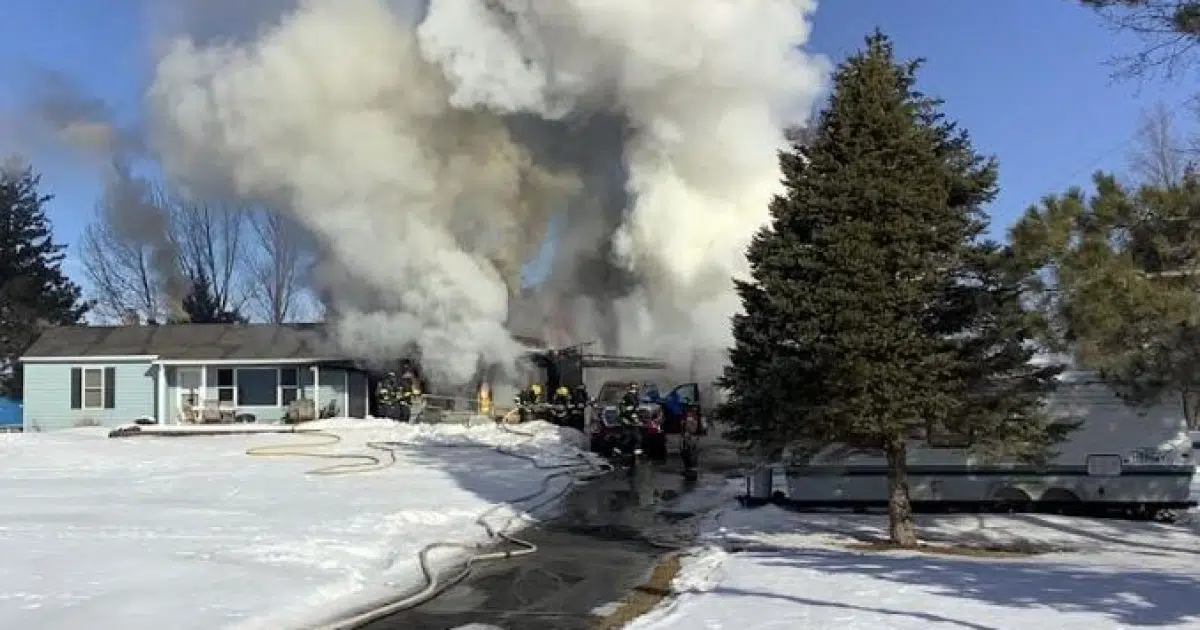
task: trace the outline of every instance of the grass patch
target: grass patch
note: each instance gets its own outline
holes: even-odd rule
[[[848,543],[842,546],[850,550],[865,552],[910,551],[939,555],[986,558],[1014,558],[1035,556],[1053,551],[1053,549],[1041,547],[1028,543],[981,545],[942,543],[921,543],[916,547],[904,547],[887,540],[875,540],[871,541]]]
[[[616,630],[623,627],[635,619],[648,613],[664,599],[672,594],[671,583],[680,570],[681,562],[678,555],[672,554],[655,566],[647,582],[634,588],[632,592],[621,600],[613,612],[605,616],[596,618],[590,628],[594,630]]]

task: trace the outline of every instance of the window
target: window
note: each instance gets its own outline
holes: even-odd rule
[[[275,406],[279,404],[279,381],[280,371],[276,368],[237,368],[236,373],[236,405],[241,406]]]
[[[284,368],[279,371],[280,385],[280,405],[285,406],[300,398],[299,377],[299,370],[296,368]]]
[[[236,403],[235,373],[234,369],[228,368],[221,368],[217,370],[217,386],[218,402]]]
[[[72,409],[84,409],[88,410],[103,409],[111,409],[115,407],[115,369],[111,367],[76,367],[71,369],[71,389],[70,396]]]
[[[99,368],[83,369],[83,394],[82,407],[85,409],[96,409],[103,408],[103,399],[104,387],[103,370]]]

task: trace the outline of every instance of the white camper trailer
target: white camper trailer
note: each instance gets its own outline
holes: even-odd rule
[[[1050,413],[1068,422],[1082,422],[1056,450],[1060,453],[1042,468],[1011,461],[984,461],[968,453],[970,437],[925,431],[908,441],[908,479],[911,498],[916,508],[968,509],[997,508],[1012,510],[1051,509],[1075,512],[1112,510],[1153,515],[1167,509],[1181,509],[1195,505],[1195,497],[1188,497],[1195,468],[1191,442],[1181,403],[1169,400],[1148,408],[1129,407],[1093,373],[1076,371],[1061,374],[1059,387],[1047,402]],[[831,443],[798,458],[787,468],[788,502],[800,507],[875,507],[887,504],[887,463],[882,453],[854,449]]]

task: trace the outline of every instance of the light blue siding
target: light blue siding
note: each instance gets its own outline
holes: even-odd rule
[[[158,366],[144,359],[90,363],[44,362],[29,362],[24,364],[24,426],[24,431],[46,431],[85,426],[117,426],[131,422],[140,417],[156,417],[157,406]],[[71,409],[71,372],[73,368],[114,368],[115,406],[111,409]],[[299,385],[303,397],[317,400],[322,410],[335,404],[334,416],[346,416],[348,402],[346,394],[347,371],[340,368],[321,367],[319,388],[314,388],[314,375],[310,366],[303,365],[298,367]],[[186,366],[168,366],[165,371],[164,423],[178,423],[181,419],[179,373]],[[205,388],[199,395],[201,400],[217,400],[219,369],[297,369],[296,365],[263,364],[259,365],[244,365],[228,368],[217,366],[194,366],[204,370]],[[285,406],[280,404],[237,406],[237,413],[252,413],[258,422],[277,422],[283,417]],[[366,394],[362,392],[353,392],[359,399]],[[280,402],[280,393],[277,388],[275,399]]]
[[[223,369],[240,370],[274,369],[279,370],[298,369],[299,385],[303,398],[314,399],[314,375],[310,366],[283,365],[272,363],[253,365],[225,366],[208,366],[204,368],[204,390],[198,393],[202,400],[217,400],[219,395],[219,371]],[[345,395],[346,373],[345,369],[322,367],[319,374],[320,384],[316,399],[323,410],[332,402],[337,405],[335,415],[345,415],[347,403]],[[190,368],[186,366],[172,366],[166,371],[168,423],[178,423],[181,417],[180,403],[179,372]],[[237,413],[253,414],[257,422],[273,422],[281,420],[286,407],[282,404],[266,405],[249,405],[237,404]],[[277,387],[275,399],[281,401],[281,387]]]
[[[153,416],[155,396],[155,367],[144,359],[109,361],[100,363],[28,362],[23,365],[24,431],[46,431],[85,426],[116,426],[129,423],[142,416]],[[71,409],[71,368],[114,368],[115,404],[113,409]]]

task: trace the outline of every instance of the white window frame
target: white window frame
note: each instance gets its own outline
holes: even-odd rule
[[[105,409],[104,404],[107,384],[105,378],[106,369],[110,366],[79,366],[80,371],[80,409],[90,411],[101,410]],[[88,390],[95,390],[96,388],[87,386],[87,374],[94,371],[99,373],[99,378],[100,382],[99,389],[100,396],[98,405],[94,406],[89,406],[87,402],[87,394]]]
[[[216,379],[217,385],[214,389],[216,394],[219,405],[221,401],[221,390],[231,390],[232,394],[229,402],[235,407],[239,406],[238,397],[238,389],[237,385],[238,381],[237,368],[229,367],[217,367]],[[232,377],[232,384],[228,386],[224,386],[220,384],[220,375],[223,370],[230,370]]]
[[[276,373],[276,399],[274,405],[252,405],[256,407],[267,406],[283,407],[283,390],[295,389],[297,399],[302,398],[305,387],[302,376],[303,371],[300,367],[284,366],[272,366],[268,364],[261,366],[228,367],[222,366],[215,366],[217,370],[216,385],[205,389],[213,389],[219,402],[221,390],[232,390],[231,401],[234,407],[242,406],[239,393],[240,372],[245,371],[261,371],[274,369]],[[296,374],[296,385],[284,385],[282,381],[282,373],[286,370],[294,370]],[[233,382],[232,386],[220,386],[220,372],[228,369],[232,374]]]
[[[256,407],[273,406],[282,407],[282,389],[297,389],[297,397],[303,388],[301,384],[299,369],[295,368],[265,365],[260,367],[256,366],[234,367],[217,367],[217,382],[220,383],[220,371],[225,370],[231,370],[233,378],[233,386],[218,386],[214,388],[220,400],[220,390],[232,390],[232,403],[234,407],[242,407],[239,393],[240,385],[240,372],[245,371],[265,371],[274,369],[276,373],[276,398],[273,405],[247,405]],[[295,386],[283,386],[282,381],[282,372],[286,369],[297,369],[297,381]]]
[[[294,401],[302,398],[303,387],[301,383],[301,369],[298,367],[277,367],[277,393],[276,406],[285,407],[283,400],[283,392],[286,390],[295,390],[295,396]],[[295,381],[295,385],[284,385],[282,381],[282,374],[286,371],[294,371],[296,376]]]

